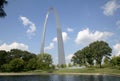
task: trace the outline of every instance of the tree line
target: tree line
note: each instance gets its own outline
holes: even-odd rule
[[[91,43],[87,46],[82,49],[77,51],[77,52],[74,53],[74,55],[71,60],[75,66],[76,64],[80,66],[84,65],[85,66],[90,67],[99,65],[100,69],[102,66],[102,65],[106,67],[118,67],[120,70],[120,56],[115,56],[111,57],[112,50],[107,42],[101,41],[96,41],[92,43]]]
[[[1,50],[0,51],[0,71],[3,72],[18,72],[22,71],[37,70],[35,69],[40,70],[45,70],[54,68],[52,64],[53,60],[52,62],[52,58],[51,55],[46,53],[44,54],[39,54],[37,55],[33,53],[27,52],[29,51],[24,51],[17,49],[13,49],[9,51]]]
[[[46,71],[50,70],[54,70],[56,68],[66,68],[67,66],[68,65],[53,65],[53,60],[51,55],[47,53],[41,54],[36,54],[26,51],[25,51],[18,49],[11,49],[10,51],[0,50],[0,72],[18,72],[22,71],[39,70],[46,70]],[[69,62],[68,67],[71,67],[76,65],[90,67],[98,66],[98,64],[100,68],[103,67],[109,67],[116,68],[120,69],[120,56],[115,56],[111,57],[112,50],[107,42],[101,41],[96,41],[92,43],[82,49],[77,51],[78,52],[75,52],[71,60],[72,63],[70,63]]]

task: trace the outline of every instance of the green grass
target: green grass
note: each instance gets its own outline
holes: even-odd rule
[[[91,74],[97,73],[95,74],[111,74],[120,75],[120,70],[119,69],[107,68],[85,68],[81,69],[66,69],[52,70],[45,71],[39,70],[30,71],[27,73],[42,73],[40,74],[44,73],[42,74],[52,73],[57,74],[61,74],[68,73],[66,74],[79,73],[90,73],[88,74],[92,73]]]
[[[39,74],[47,74],[51,73],[56,74],[86,74],[84,73],[91,74],[104,74],[115,75],[119,75],[120,77],[120,70],[119,69],[111,68],[85,68],[81,69],[66,69],[52,70],[44,71],[40,70],[36,70],[24,72],[20,72],[19,74],[23,74],[21,73],[25,74],[23,73],[27,74],[25,73],[30,74],[36,74],[34,75]],[[12,72],[9,73],[12,75]]]
[[[85,68],[83,69],[62,69],[54,71],[54,73],[93,73],[106,74],[115,74],[120,75],[120,70],[116,69],[106,68]]]

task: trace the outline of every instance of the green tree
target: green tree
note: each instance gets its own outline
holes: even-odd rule
[[[85,64],[85,56],[80,49],[79,51],[77,51],[74,55],[71,60],[71,63],[72,61],[74,65],[79,64],[80,66]]]
[[[91,66],[95,63],[93,63],[94,60],[92,50],[91,48],[87,46],[88,47],[83,48],[82,51],[82,52],[84,56],[84,62],[85,60],[84,64]]]
[[[11,49],[9,53],[10,56],[9,57],[10,60],[17,58],[20,58],[24,60],[25,66],[24,66],[27,70],[27,64],[28,64],[30,59],[38,57],[36,55],[27,51],[25,51],[18,49]]]
[[[11,60],[17,58],[22,58],[23,52],[22,50],[18,49],[11,49],[9,53],[10,54],[10,58]]]
[[[80,66],[83,65],[88,65],[88,63],[90,67],[91,66],[95,63],[93,63],[94,59],[93,57],[92,50],[91,51],[90,47],[86,46],[88,47],[83,48],[83,49],[76,52],[72,58],[72,60],[71,61],[75,64],[79,64]]]
[[[36,58],[31,58],[33,59],[30,59],[27,65],[27,69],[30,70],[35,70],[37,66],[37,65],[36,61],[37,63]]]
[[[29,66],[29,70],[31,70],[35,69],[36,66],[33,66],[36,64],[35,60],[31,60],[33,59],[37,59],[37,55],[34,54],[27,51],[25,51],[18,49],[11,49],[11,50],[7,52],[3,50],[0,50],[0,71],[8,71],[9,70],[10,72],[10,68],[12,72],[14,68],[13,65],[12,63],[11,65],[11,60],[13,63],[14,59],[16,62],[14,63],[17,63],[16,59],[22,59],[24,62],[24,67],[22,67],[22,70],[24,68],[24,70],[27,70]],[[15,71],[17,71],[16,69]]]
[[[56,66],[52,64],[51,66],[51,70],[52,68],[53,70],[57,67]]]
[[[117,65],[120,66],[120,56],[117,56]]]
[[[9,62],[11,69],[10,67],[11,71],[18,72],[23,70],[24,68],[24,60],[23,60],[19,58],[16,58],[12,60],[11,59],[10,64]]]
[[[6,15],[5,11],[4,10],[4,5],[8,3],[6,0],[0,0],[0,17],[5,17]]]
[[[27,62],[31,59],[33,58],[37,58],[37,55],[29,52],[27,51],[23,51],[22,58],[25,62]]]
[[[52,58],[50,54],[44,53],[43,54],[39,54],[37,58],[38,58],[37,61],[37,68],[42,70],[46,70],[50,69],[50,68],[52,64]]]
[[[70,63],[69,62],[68,67],[72,67],[72,64]]]
[[[1,67],[1,71],[4,72],[10,72],[11,70],[11,66],[8,64],[3,64]]]
[[[116,56],[112,57],[112,58],[110,62],[111,63],[113,67],[115,67],[119,66],[120,68],[120,56]]]
[[[89,45],[92,50],[93,56],[94,54],[94,59],[95,59],[97,64],[99,64],[100,68],[102,67],[101,64],[103,57],[106,56],[108,57],[112,55],[111,54],[112,50],[108,44],[109,43],[107,43],[103,41],[96,41],[94,42]]]
[[[27,62],[32,58],[36,58],[36,55],[27,51],[23,51],[19,49],[11,49],[9,53],[11,58],[12,59],[17,58],[21,58],[26,62]]]
[[[0,50],[0,66],[7,63],[7,55],[8,55],[6,51],[2,50]]]
[[[60,68],[66,68],[67,67],[66,64],[62,64],[61,63]]]
[[[106,67],[110,66],[110,60],[112,60],[108,57],[105,57],[104,60],[104,66],[108,66]]]

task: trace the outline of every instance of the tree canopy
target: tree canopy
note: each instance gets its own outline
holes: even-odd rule
[[[92,51],[93,55],[95,60],[96,60],[96,63],[100,65],[101,68],[101,66],[102,60],[104,56],[108,57],[111,56],[112,50],[108,44],[107,42],[101,41],[97,41],[92,43],[88,46],[92,49]]]
[[[37,55],[33,53],[26,51],[25,51],[18,49],[11,49],[10,51],[0,50],[0,71],[5,72],[15,72],[26,71],[40,69],[38,70],[43,70],[56,69],[52,66],[55,66],[51,63],[53,63],[52,58],[52,56],[51,55],[46,53],[42,54],[39,54]]]
[[[38,67],[36,68],[41,69],[45,70],[50,68],[52,64],[53,60],[52,62],[52,58],[50,54],[44,53],[43,54],[39,54],[37,58],[38,60],[37,61]]]
[[[8,3],[7,0],[0,0],[0,17],[5,17],[6,16],[6,12],[4,10],[4,5]]]
[[[98,64],[99,64],[101,68],[101,65],[103,57],[107,57],[111,56],[111,54],[112,50],[108,44],[109,43],[107,43],[103,41],[96,41],[94,42],[90,44],[88,44],[90,45],[86,47],[81,50],[77,51],[72,58],[71,62],[72,61],[74,63],[81,65],[89,65],[90,66],[94,64],[95,63],[93,63],[95,59],[97,65]]]
[[[28,68],[27,65],[29,64],[29,60],[31,62],[30,60],[34,58],[36,59],[37,57],[37,55],[29,52],[28,51],[24,51],[17,49],[13,49],[9,51],[0,50],[0,71],[18,71],[29,70],[30,64]],[[32,68],[32,65],[31,66]]]

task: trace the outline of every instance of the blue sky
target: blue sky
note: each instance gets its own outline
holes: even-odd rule
[[[48,9],[52,7],[54,7],[58,12],[62,29],[62,32],[64,41],[64,45],[66,60],[68,63],[72,56],[76,51],[81,49],[86,46],[90,43],[97,40],[103,40],[109,43],[110,46],[113,50],[113,55],[119,55],[120,53],[120,24],[120,1],[118,0],[8,0],[8,5],[5,6],[5,10],[7,14],[6,18],[1,18],[0,21],[0,50],[6,50],[8,51],[13,48],[19,48],[17,49],[27,50],[34,53],[39,54],[40,50],[40,43],[42,34],[43,26],[45,19],[46,14]],[[53,13],[50,13],[48,20],[47,27],[45,45],[45,51],[50,54],[51,54],[56,64],[57,62],[57,52],[56,31],[56,27],[55,18]]]

